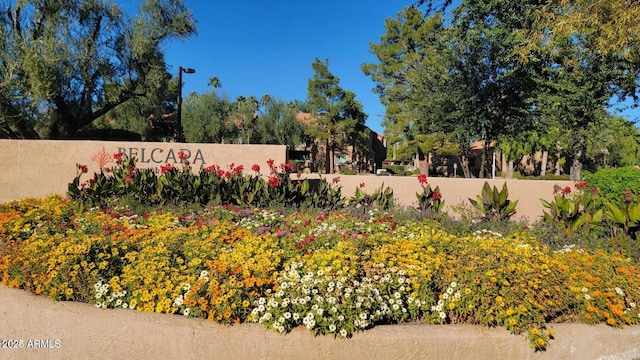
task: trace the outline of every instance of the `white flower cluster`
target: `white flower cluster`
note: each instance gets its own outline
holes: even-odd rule
[[[174,299],[173,304],[174,305],[179,308],[179,312],[183,315],[189,317],[191,310],[191,308],[184,305],[184,300],[186,295],[191,289],[191,285],[188,283],[182,283],[181,285],[182,289],[182,293],[180,294]],[[208,272],[207,270],[202,270],[199,276],[199,279],[205,279],[205,281],[209,281]]]
[[[95,305],[98,308],[123,308],[125,309],[130,307],[128,303],[123,300],[127,295],[127,291],[123,290],[120,292],[111,292],[109,284],[101,279],[99,279],[97,283],[94,284],[94,298],[96,302]]]
[[[441,294],[439,299],[436,305],[432,306],[431,309],[433,312],[437,313],[442,322],[446,321],[447,316],[445,310],[451,306],[455,307],[455,303],[460,301],[461,297],[460,291],[455,289],[459,286],[456,282],[451,282],[443,294]]]
[[[477,230],[472,234],[478,238],[485,238],[498,237],[502,237],[503,235],[501,233],[495,232],[491,230],[485,229],[481,229],[483,230]]]
[[[124,224],[129,229],[145,229],[149,226],[141,224],[135,222],[138,220],[138,215],[134,214],[130,216],[125,216],[125,215],[118,217],[118,220]]]
[[[284,215],[274,211],[270,211],[261,209],[255,209],[251,212],[251,216],[248,216],[241,219],[238,224],[239,226],[248,230],[253,231],[257,230],[261,227],[273,227],[279,225],[283,222]]]
[[[355,331],[373,326],[376,322],[404,320],[409,317],[411,311],[415,312],[421,310],[422,302],[411,296],[409,281],[404,271],[380,267],[380,273],[387,271],[383,276],[376,275],[371,278],[367,277],[358,280],[339,270],[334,272],[330,267],[313,272],[303,273],[303,264],[292,262],[278,278],[280,286],[278,291],[254,301],[254,306],[249,317],[249,321],[261,323],[281,333],[300,325],[304,326],[315,333],[329,333],[339,337],[346,337]]]
[[[562,254],[563,253],[568,253],[574,251],[583,251],[574,244],[567,244],[569,245],[564,245],[563,247],[559,249],[554,251],[554,253]]]

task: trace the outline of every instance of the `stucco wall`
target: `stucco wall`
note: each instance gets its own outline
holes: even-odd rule
[[[178,163],[178,152],[182,150],[190,154],[190,160],[194,169],[215,164],[225,167],[232,163],[242,164],[249,174],[251,165],[257,163],[265,170],[267,160],[271,158],[278,164],[286,162],[286,147],[277,145],[249,145],[154,143],[131,142],[78,141],[22,140],[0,140],[0,161],[4,169],[0,173],[0,202],[12,201],[29,196],[42,197],[53,193],[66,194],[68,183],[77,175],[76,163],[89,165],[89,170],[86,179],[99,169],[97,156],[101,154],[111,160],[114,153],[123,151],[128,155],[137,157],[139,167],[158,167],[164,163]],[[509,192],[509,199],[518,201],[516,217],[523,217],[533,221],[542,217],[544,209],[539,199],[552,200],[554,185],[566,186],[574,184],[568,181],[554,181],[442,178],[428,178],[432,188],[439,186],[446,204],[445,211],[452,213],[454,206],[464,203],[480,194],[485,181],[500,188],[506,181]],[[397,202],[407,206],[416,205],[416,192],[423,191],[416,177],[407,177],[364,175],[332,175],[308,174],[310,178],[323,178],[331,183],[336,176],[344,196],[351,196],[362,182],[366,192],[371,193],[381,186],[392,188]]]
[[[572,181],[555,181],[504,179],[500,178],[492,179],[475,179],[428,177],[428,183],[434,190],[438,185],[445,203],[444,211],[455,215],[455,208],[461,205],[469,205],[469,198],[475,199],[481,194],[485,181],[501,190],[505,182],[509,193],[509,200],[518,201],[515,218],[521,218],[532,221],[542,218],[545,209],[540,200],[544,199],[550,202],[554,197],[553,192],[554,186],[574,186]],[[308,178],[322,178],[329,182],[337,180],[337,184],[341,186],[343,196],[352,196],[360,185],[364,183],[363,190],[370,194],[381,187],[385,189],[389,186],[394,192],[394,197],[398,203],[407,206],[416,206],[417,202],[416,193],[422,193],[422,188],[416,177],[360,175],[331,175],[309,174]]]
[[[123,152],[129,156],[135,156],[138,160],[137,166],[141,168],[158,167],[167,163],[179,164],[178,152],[183,151],[190,155],[189,159],[194,169],[215,164],[224,168],[232,163],[244,165],[247,170],[256,162],[266,169],[267,159],[273,159],[276,165],[286,162],[286,145],[252,145],[163,143],[141,142],[75,141],[35,140],[0,140],[0,163],[4,169],[0,172],[0,202],[5,202],[29,196],[40,197],[55,193],[66,194],[68,184],[77,175],[76,163],[88,165],[90,174],[99,171],[97,158],[101,155],[112,161],[114,153]],[[109,162],[106,166],[113,166],[114,162]]]
[[[357,333],[350,339],[342,340],[327,336],[314,336],[302,326],[285,335],[265,330],[261,324],[246,324],[226,326],[200,319],[191,319],[176,315],[153,314],[121,309],[101,310],[87,304],[66,302],[53,302],[42,296],[34,296],[23,291],[0,286],[0,340],[23,340],[23,348],[0,348],[0,358],[16,360],[29,359],[202,359],[267,360],[296,359],[321,360],[456,359],[493,360],[497,359],[574,360],[606,359],[627,360],[640,358],[640,325],[616,329],[602,325],[594,326],[579,324],[551,324],[556,336],[546,352],[534,352],[525,335],[513,336],[503,328],[491,328],[467,325],[429,325],[417,324],[378,326],[364,332]]]

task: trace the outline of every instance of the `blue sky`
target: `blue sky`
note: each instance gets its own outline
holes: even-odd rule
[[[329,59],[329,70],[340,79],[340,87],[356,93],[356,99],[363,104],[363,109],[368,115],[367,124],[372,130],[383,133],[382,122],[384,110],[377,95],[372,92],[375,83],[361,71],[361,64],[378,61],[370,52],[370,42],[377,42],[384,33],[384,22],[386,18],[395,16],[404,7],[415,2],[411,0],[249,0],[242,1],[203,0],[183,0],[185,5],[192,10],[197,21],[198,34],[184,41],[173,41],[165,45],[166,60],[171,70],[177,74],[178,66],[195,68],[196,74],[183,74],[183,97],[192,92],[204,93],[211,90],[207,83],[212,76],[217,76],[223,85],[218,92],[233,99],[238,95],[260,97],[267,94],[277,99],[306,101],[308,80],[313,76],[311,65],[315,58]],[[118,0],[127,11],[133,11],[142,0]],[[638,122],[640,118],[640,110],[634,109],[622,113],[630,120]]]
[[[384,33],[384,22],[386,17],[394,17],[403,7],[412,4],[411,0],[264,0],[222,1],[184,0],[185,6],[192,9],[197,21],[198,35],[183,41],[173,41],[165,47],[167,63],[176,74],[179,66],[195,68],[196,74],[183,74],[183,97],[193,91],[203,93],[211,90],[207,83],[212,76],[217,76],[223,85],[218,92],[233,99],[239,95],[260,97],[267,94],[277,99],[306,101],[308,80],[313,76],[311,65],[315,58],[329,59],[329,70],[340,79],[340,87],[356,93],[356,99],[362,103],[364,112],[368,114],[367,125],[375,131],[383,132],[381,125],[384,109],[377,95],[372,92],[375,83],[361,71],[361,64],[376,61],[376,57],[370,53],[369,42],[377,42]],[[128,12],[141,1],[120,0]]]

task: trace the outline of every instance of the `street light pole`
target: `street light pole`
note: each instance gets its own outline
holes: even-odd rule
[[[191,68],[184,68],[180,66],[179,68],[178,81],[178,87],[177,110],[177,122],[175,132],[175,142],[183,142],[185,141],[183,133],[182,122],[182,110],[181,112],[182,104],[182,73],[192,74],[195,73],[195,69]]]

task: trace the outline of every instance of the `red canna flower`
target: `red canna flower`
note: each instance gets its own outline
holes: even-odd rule
[[[420,184],[427,184],[427,175],[422,173],[418,175],[418,180]]]
[[[212,165],[211,165],[205,168],[204,171],[207,173],[213,172],[218,170],[218,166],[214,164]]]
[[[442,196],[440,192],[436,191],[434,191],[432,195],[433,199],[436,200],[441,199]]]
[[[340,181],[340,177],[338,176],[337,176],[333,178],[332,181],[335,185],[336,184]]]
[[[161,174],[163,175],[167,172],[173,169],[173,168],[172,164],[167,163],[166,165],[162,165],[160,166],[161,170]]]
[[[130,173],[129,172],[125,178],[125,181],[129,183],[130,183],[134,182],[134,178],[132,174]]]
[[[365,186],[365,182],[361,182],[359,185],[360,188],[364,188]]]
[[[271,187],[273,188],[277,188],[279,186],[280,182],[281,181],[277,178],[279,177],[271,177],[268,182]]]
[[[566,186],[562,191],[563,194],[570,194],[571,192],[572,191],[570,186]]]
[[[87,165],[77,164],[76,164],[78,169],[83,173],[87,173],[88,171],[88,167]]]
[[[224,170],[218,169],[217,172],[216,171],[218,177],[223,177],[225,173]]]
[[[292,172],[294,168],[293,164],[287,163],[283,164],[282,163],[282,168],[284,172]]]
[[[575,188],[580,191],[584,190],[588,186],[587,182],[583,180],[584,181],[580,181],[575,184]]]
[[[239,166],[233,168],[232,171],[234,175],[239,176],[241,175],[244,169],[244,167],[243,165],[239,165]]]
[[[105,173],[109,173],[111,172],[111,168],[107,167],[106,167],[103,169]]]
[[[123,161],[123,153],[119,152],[118,152],[113,155],[114,160],[119,164]]]
[[[182,161],[186,160],[188,157],[188,156],[185,152],[181,150],[181,151],[178,152],[178,158]]]
[[[129,165],[128,168],[129,171],[134,171],[136,169],[135,165]]]
[[[253,164],[251,168],[251,169],[257,173],[261,172],[260,171],[260,166],[257,164]]]
[[[273,167],[274,161],[273,159],[269,158],[267,161],[267,165],[270,167]]]

